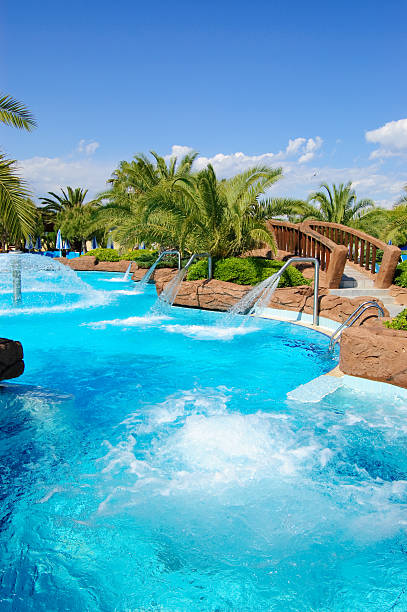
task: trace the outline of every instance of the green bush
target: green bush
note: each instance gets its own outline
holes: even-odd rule
[[[407,308],[406,308],[390,321],[391,322],[387,321],[385,323],[386,327],[393,329],[400,330],[407,330]]]
[[[119,254],[114,249],[100,248],[96,248],[98,249],[91,250],[81,256],[95,256],[98,261],[115,262],[120,260]]]
[[[275,260],[268,260],[254,257],[242,258],[232,257],[214,262],[213,278],[221,280],[243,285],[255,285],[278,271],[284,264],[284,262]],[[282,276],[279,283],[279,287],[288,287],[302,285],[308,285],[312,282],[307,280],[297,268],[289,266]],[[188,280],[195,280],[207,278],[207,259],[202,259],[190,267],[188,274]]]
[[[158,251],[152,250],[142,249],[144,250],[138,250],[128,251],[121,256],[121,260],[134,261],[151,261],[149,260],[155,261],[158,255]]]
[[[402,287],[407,287],[407,261],[406,261],[399,264],[396,269],[394,280],[394,284],[395,284]]]

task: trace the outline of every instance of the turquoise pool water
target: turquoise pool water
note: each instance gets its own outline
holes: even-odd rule
[[[65,310],[57,299],[40,297],[29,296],[15,315],[3,294],[2,335],[23,341],[27,369],[21,379],[0,389],[1,524],[0,610],[74,610],[83,611],[140,610],[201,611],[314,610],[323,611],[406,610],[407,510],[406,405],[399,399],[384,401],[372,395],[339,389],[317,402],[287,400],[287,392],[331,369],[337,363],[327,355],[327,337],[291,324],[255,319],[245,326],[224,327],[224,314],[173,308],[167,313],[148,314],[156,299],[154,286],[143,295],[133,294],[134,283],[122,283],[118,274],[81,273],[81,279],[90,286],[85,301],[75,297],[72,309]]]

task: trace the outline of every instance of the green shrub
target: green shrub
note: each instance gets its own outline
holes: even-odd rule
[[[106,261],[107,262],[115,262],[120,260],[119,255],[116,250],[112,249],[102,248],[96,248],[98,249],[91,250],[81,256],[95,256],[97,260],[102,262]]]
[[[152,250],[142,249],[144,250],[138,250],[128,251],[121,255],[121,260],[133,261],[137,261],[139,260],[144,261],[148,261],[153,260],[154,262],[158,255],[158,251]]]
[[[396,269],[394,280],[393,282],[397,285],[403,287],[407,287],[407,261],[406,261],[399,264]]]
[[[255,285],[278,271],[284,264],[284,262],[253,257],[243,258],[232,257],[214,262],[213,277],[218,280],[226,281],[244,285]],[[282,276],[279,283],[279,287],[287,287],[309,284],[312,282],[307,280],[297,268],[289,266]],[[195,280],[207,278],[207,259],[202,259],[190,267],[188,274],[188,280]]]
[[[407,330],[407,308],[406,308],[390,321],[391,322],[387,321],[385,323],[386,327],[393,329],[400,330]]]

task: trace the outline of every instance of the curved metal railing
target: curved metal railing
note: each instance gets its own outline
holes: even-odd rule
[[[384,316],[384,312],[380,305],[375,301],[366,301],[358,306],[351,314],[333,333],[330,338],[329,351],[332,352],[340,339],[344,329],[353,326],[356,321],[360,318],[365,311],[371,308],[376,308],[378,311],[378,317],[379,319]]]
[[[208,280],[212,280],[212,256],[208,253],[194,253],[190,258],[184,268],[184,270],[188,270],[188,269],[191,265],[195,259],[200,258],[207,257],[208,259]]]

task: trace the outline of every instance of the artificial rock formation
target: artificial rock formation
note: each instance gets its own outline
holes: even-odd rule
[[[61,258],[55,258],[55,260],[60,262],[76,271],[122,272],[125,273],[130,262],[126,260],[123,260],[115,262],[99,262],[95,256],[81,256],[73,259]],[[136,263],[132,261],[131,266],[131,272],[135,272],[138,267]]]
[[[376,323],[376,325],[348,328],[343,332],[340,345],[340,368],[343,373],[369,379],[393,384],[407,389],[407,331],[387,329]]]
[[[18,377],[24,372],[23,349],[20,342],[11,340],[10,339],[0,338],[0,380],[6,380]]]
[[[253,287],[215,280],[183,281],[173,304],[180,306],[224,311],[242,298]],[[271,308],[301,312],[312,314],[313,310],[313,289],[307,285],[287,288],[277,289],[268,305]],[[339,322],[343,321],[362,303],[366,301],[367,297],[351,299],[345,297],[332,295],[326,290],[322,290],[319,294],[320,316],[332,319]],[[156,286],[159,295],[174,275],[175,271],[161,270],[156,273]],[[368,311],[358,322],[359,324],[372,317],[372,312]],[[380,301],[379,303],[387,316],[388,312]]]

